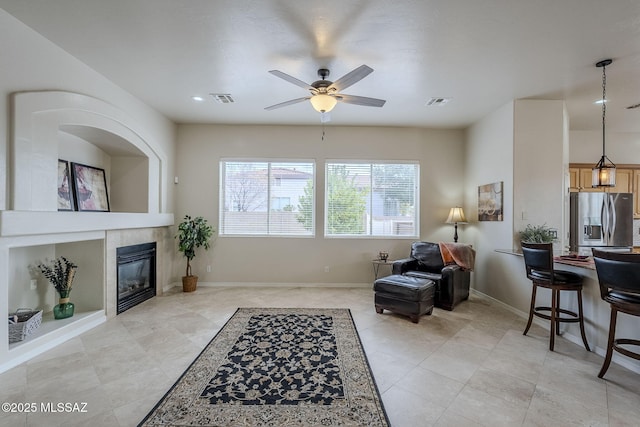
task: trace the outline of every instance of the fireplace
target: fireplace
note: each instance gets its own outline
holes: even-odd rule
[[[136,305],[156,295],[156,242],[116,248],[117,264],[117,315]]]

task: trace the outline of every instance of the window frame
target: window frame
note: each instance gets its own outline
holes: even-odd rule
[[[324,191],[323,234],[325,238],[334,239],[348,238],[349,239],[407,239],[414,240],[419,238],[420,234],[420,162],[415,160],[373,160],[351,159],[326,159],[324,163]],[[371,171],[375,165],[395,165],[393,164],[410,165],[415,165],[414,188],[414,198],[415,212],[413,217],[414,221],[414,233],[405,235],[391,235],[367,234],[328,234],[328,228],[329,198],[328,194],[329,186],[329,167],[332,165],[368,165]],[[371,222],[374,216],[369,213],[370,222],[366,227],[372,231]],[[368,200],[369,206],[372,206],[373,191],[370,194]],[[373,175],[371,173],[370,188],[373,188]]]
[[[219,161],[219,182],[218,191],[219,207],[218,228],[220,237],[243,237],[284,238],[314,238],[316,234],[316,215],[317,209],[316,196],[317,174],[316,161],[312,159],[252,158],[221,158]],[[267,184],[273,179],[273,185],[267,185],[267,190],[265,194],[265,198],[267,202],[267,233],[225,233],[225,200],[227,195],[226,188],[226,172],[228,163],[267,163],[268,167]],[[276,188],[275,179],[271,177],[272,164],[311,164],[312,195],[311,218],[311,231],[307,234],[292,234],[272,233],[268,232],[271,225],[269,221],[271,214],[272,186]]]

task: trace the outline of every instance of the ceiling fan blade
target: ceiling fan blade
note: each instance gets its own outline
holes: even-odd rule
[[[339,94],[334,96],[338,101],[346,103],[364,106],[381,107],[385,104],[386,100],[379,99],[367,97],[349,95]]]
[[[310,99],[310,97],[302,97],[304,98],[300,98],[294,99],[277,104],[266,107],[265,106],[265,110],[272,110],[280,108],[302,102],[306,100]]]
[[[374,71],[374,70],[366,65],[361,65],[361,66],[348,73],[331,84],[328,89],[335,89],[336,92],[339,92],[352,85],[356,83]]]
[[[282,72],[278,70],[271,70],[268,72],[287,81],[302,88],[310,90],[314,90],[315,88],[308,84],[292,76]]]

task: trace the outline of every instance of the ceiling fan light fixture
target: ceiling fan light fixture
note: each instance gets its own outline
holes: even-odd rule
[[[311,97],[310,101],[314,109],[318,112],[323,113],[330,112],[334,108],[338,101],[332,96],[324,94],[318,94]]]

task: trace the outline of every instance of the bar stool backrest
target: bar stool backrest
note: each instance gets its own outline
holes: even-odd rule
[[[602,300],[609,294],[612,290],[640,294],[640,254],[626,253],[622,253],[592,249],[595,264],[599,282]]]
[[[531,276],[532,271],[537,273],[548,274],[550,279],[553,277],[553,256],[552,243],[533,243],[521,242],[527,275],[528,279],[534,279]]]

